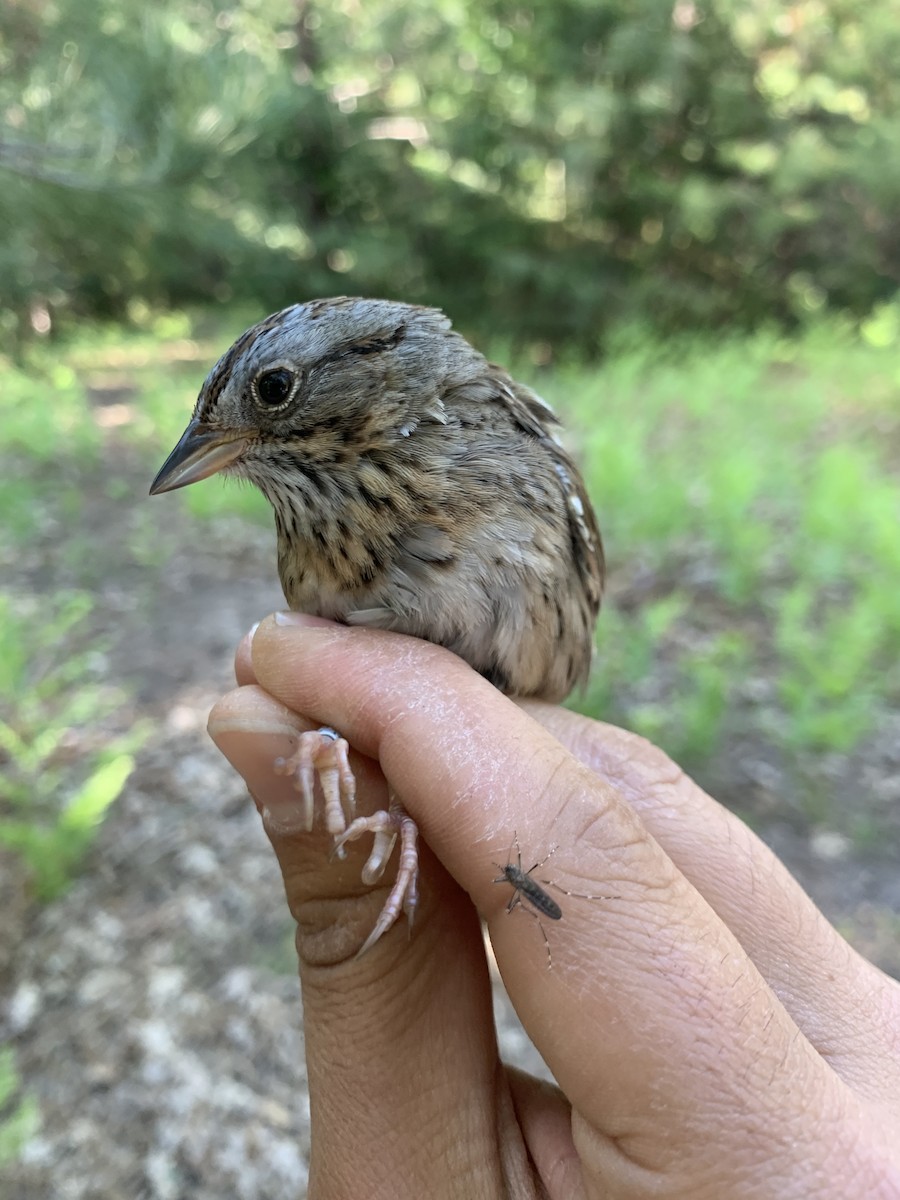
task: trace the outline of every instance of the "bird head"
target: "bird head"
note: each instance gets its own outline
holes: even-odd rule
[[[464,340],[450,332],[450,323],[440,311],[390,301],[342,297],[291,306],[266,318],[245,332],[212,369],[201,390],[189,425],[153,481],[150,495],[177,489],[222,471],[252,480],[275,503],[278,486],[306,465],[332,468],[391,440],[408,438],[424,414],[441,422],[441,390],[453,360],[452,349]]]

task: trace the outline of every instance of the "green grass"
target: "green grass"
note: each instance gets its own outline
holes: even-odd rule
[[[106,721],[124,704],[122,692],[97,679],[96,657],[101,647],[96,637],[86,646],[83,628],[92,607],[92,597],[85,593],[59,594],[40,605],[0,594],[0,752],[5,765],[0,784],[0,842],[18,852],[27,865],[34,895],[49,900],[62,892],[73,877],[105,814],[120,794],[134,765],[133,753],[145,736],[145,726],[137,724],[125,735],[112,732]]]
[[[36,1099],[27,1092],[23,1094],[21,1078],[16,1067],[14,1053],[11,1047],[0,1045],[0,1166],[16,1160],[22,1148],[40,1128],[40,1114]]]
[[[563,363],[533,381],[563,414],[601,520],[610,570],[610,591],[599,623],[597,668],[580,708],[644,732],[694,770],[739,739],[758,739],[789,763],[823,751],[849,752],[863,745],[900,698],[900,450],[900,338],[871,337],[836,322],[787,338],[776,333],[655,345],[626,330],[610,358],[595,368]],[[99,546],[87,515],[100,490],[110,505],[130,505],[128,561],[150,569],[165,562],[164,512],[136,501],[182,430],[206,371],[247,322],[246,313],[223,317],[218,327],[173,313],[147,319],[142,331],[88,330],[73,344],[35,350],[25,368],[0,364],[0,558],[10,635],[2,648],[17,664],[19,696],[0,695],[8,728],[12,708],[35,696],[11,754],[26,775],[38,760],[41,729],[74,728],[83,717],[67,708],[69,692],[92,694],[87,660],[77,652],[56,681],[33,672],[46,648],[23,616],[15,572],[37,544],[48,544],[88,597]],[[269,509],[256,491],[213,479],[155,503],[184,505],[200,523],[235,517],[270,525]],[[83,828],[92,827],[119,786],[124,749],[119,745],[82,772],[96,787]],[[40,835],[60,853],[75,792],[59,783],[67,798]],[[74,636],[69,597],[50,598],[48,622],[62,644]],[[52,878],[67,878],[72,866],[66,861]]]
[[[652,599],[601,618],[598,677],[585,705],[636,727],[688,760],[704,759],[734,724],[766,723],[766,735],[788,749],[849,751],[875,729],[881,713],[900,699],[900,490],[896,462],[900,416],[900,358],[895,345],[873,346],[839,325],[815,329],[790,341],[773,334],[721,342],[682,343],[668,350],[636,343],[589,376],[574,368],[548,381],[543,389],[577,428],[591,493],[598,508],[613,573],[650,578]],[[742,681],[755,678],[772,682],[774,699],[761,713],[736,702]],[[641,698],[642,678],[662,661],[668,685],[650,704]]]

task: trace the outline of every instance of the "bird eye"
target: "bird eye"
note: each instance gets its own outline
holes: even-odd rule
[[[259,402],[264,408],[275,409],[284,405],[290,398],[294,389],[295,380],[293,374],[285,368],[276,368],[260,375],[256,381],[255,388]]]

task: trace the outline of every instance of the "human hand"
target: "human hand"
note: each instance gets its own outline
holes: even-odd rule
[[[900,1197],[900,986],[850,950],[778,861],[743,824],[699,790],[660,751],[632,735],[548,705],[511,702],[446,650],[408,638],[292,617],[287,625],[268,618],[238,652],[238,687],[212,710],[209,732],[273,816],[300,801],[290,784],[271,770],[299,729],[336,725],[362,754],[355,760],[362,809],[384,807],[385,777],[423,831],[422,902],[410,942],[399,924],[361,961],[353,957],[383,900],[376,890],[360,888],[358,862],[328,862],[326,835],[280,836],[268,825],[298,929],[312,1119],[311,1197],[560,1197],[822,1200]],[[529,863],[558,848],[542,872],[565,890],[615,899],[558,898],[565,916],[548,928],[553,969],[534,923],[505,913],[510,890],[492,884],[515,831]],[[504,1067],[498,1060],[478,910],[486,920],[500,971],[523,1024],[559,1083],[559,1090]]]

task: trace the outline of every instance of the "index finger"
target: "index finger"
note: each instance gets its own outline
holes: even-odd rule
[[[295,623],[262,622],[252,642],[253,668],[261,686],[290,707],[338,728],[364,753],[378,758],[387,778],[418,822],[431,847],[487,915],[500,969],[523,1022],[585,1124],[595,1161],[624,1153],[643,1170],[687,1169],[695,1159],[701,1176],[718,1169],[729,1149],[746,1159],[748,1144],[765,1162],[769,1185],[802,1167],[798,1153],[864,1173],[856,1154],[861,1114],[856,1101],[810,1046],[725,925],[672,863],[619,794],[571,756],[548,732],[455,657],[427,643],[375,631]],[[616,896],[604,901],[569,898],[564,919],[553,925],[553,970],[547,971],[543,943],[503,912],[506,899],[492,882],[514,830],[536,857],[557,843],[552,873],[567,891]],[[808,1097],[828,1093],[828,1120],[809,1123]],[[716,1138],[716,1164],[707,1163],[711,1138]]]

